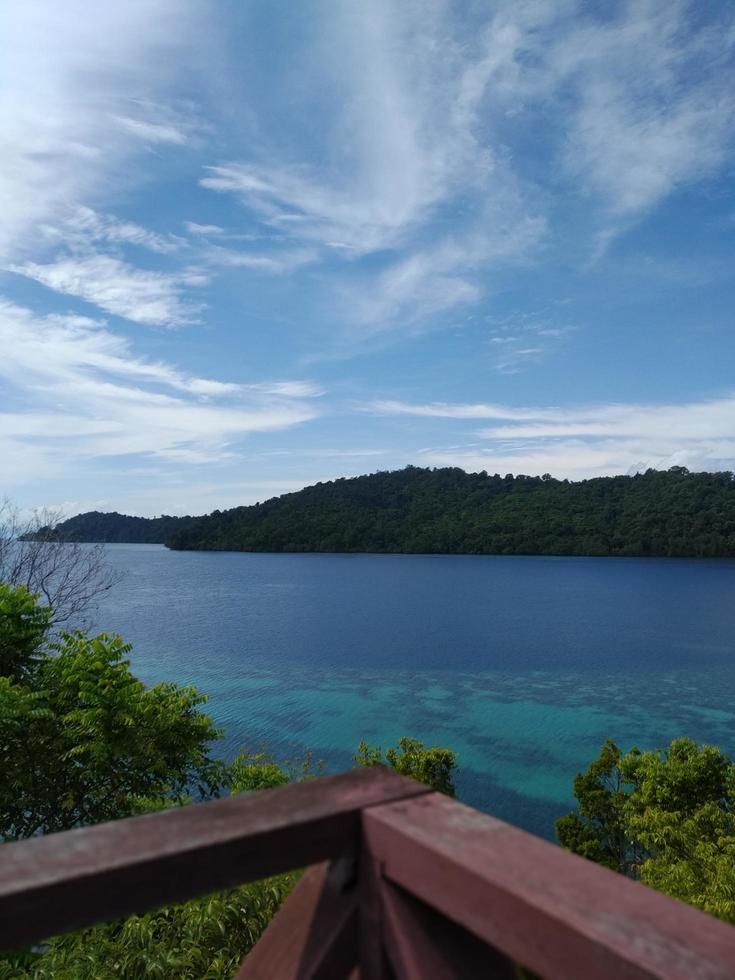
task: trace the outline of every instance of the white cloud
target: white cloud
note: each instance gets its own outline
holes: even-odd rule
[[[721,165],[731,138],[735,110],[731,96],[735,75],[730,57],[735,39],[735,20],[726,10],[720,21],[699,29],[693,25],[694,5],[660,0],[643,4],[629,4],[606,25],[582,26],[557,43],[550,60],[562,80],[574,83],[578,97],[566,150],[566,164],[571,172],[604,197],[613,216],[636,216],[646,211],[683,183],[705,176]]]
[[[51,263],[43,264],[28,262],[21,265],[8,264],[8,270],[35,280],[58,292],[78,297],[96,305],[107,312],[139,323],[164,326],[173,326],[193,322],[202,306],[193,303],[184,296],[187,287],[204,285],[208,280],[202,273],[193,271],[172,274],[137,268],[114,256],[92,253],[62,257]]]
[[[546,177],[556,180],[565,171],[568,191],[595,195],[599,206],[590,215],[587,246],[598,257],[615,235],[681,185],[721,167],[732,135],[734,72],[728,56],[735,41],[733,19],[726,10],[704,27],[697,26],[693,4],[663,0],[623,4],[603,17],[580,2],[500,3],[484,25],[472,25],[472,34],[444,3],[345,3],[320,26],[321,44],[309,51],[309,65],[324,86],[339,85],[341,97],[320,123],[326,141],[317,163],[265,151],[265,159],[211,165],[201,183],[211,190],[235,194],[256,217],[294,240],[311,241],[351,263],[358,255],[399,249],[402,253],[374,275],[349,281],[341,310],[346,317],[371,328],[415,323],[479,299],[483,292],[477,275],[533,255],[547,228],[537,184],[521,176],[511,148],[532,136],[549,159]],[[531,356],[519,352],[498,364],[501,371],[512,372]]]
[[[487,84],[471,76],[475,66],[467,42],[442,2],[396,4],[382,0],[373,4],[345,3],[320,26],[320,40],[309,54],[314,85],[339,86],[340,100],[321,126],[329,136],[317,163],[286,159],[275,151],[261,159],[211,165],[201,183],[210,190],[235,194],[256,218],[296,242],[313,243],[336,259],[353,264],[358,257],[388,250],[400,253],[384,262],[378,274],[350,276],[340,298],[339,314],[346,320],[371,329],[416,323],[458,306],[477,301],[483,292],[472,275],[487,266],[508,264],[531,253],[545,232],[545,221],[530,211],[511,169],[484,132],[481,107]],[[430,230],[442,210],[441,224]],[[444,222],[452,208],[452,222]]]
[[[509,176],[501,193],[500,180],[496,189],[500,200],[485,203],[480,210],[480,221],[465,229],[462,234],[442,239],[430,247],[415,250],[393,262],[373,280],[357,289],[353,280],[342,291],[342,306],[355,322],[373,330],[391,329],[419,324],[435,315],[479,300],[484,293],[473,275],[496,263],[506,266],[524,261],[545,235],[545,220],[525,214],[517,189]]]
[[[264,382],[249,386],[249,388],[267,394],[277,395],[292,398],[308,398],[319,397],[325,394],[325,390],[322,386],[309,381],[289,380],[280,381]]]
[[[381,415],[403,415],[432,418],[467,419],[495,418],[502,419],[539,419],[539,410],[509,407],[497,404],[476,403],[472,404],[437,402],[422,404],[409,403],[398,400],[377,400],[365,406],[365,410]],[[541,418],[544,412],[556,412],[562,410],[546,409],[541,411]]]
[[[263,158],[217,164],[209,167],[201,183],[210,189],[235,194],[264,221],[285,234],[362,254],[398,245],[429,215],[434,207],[488,166],[483,154],[479,157],[464,123],[453,119],[461,55],[447,31],[442,3],[431,0],[420,5],[379,0],[368,5],[349,0],[322,17],[308,53],[308,71],[301,80],[303,98],[323,101],[324,91],[339,90],[339,100],[319,107],[318,138],[322,142],[313,163],[264,148]],[[436,54],[437,41],[443,34],[445,43],[440,59]]]
[[[186,135],[183,129],[169,123],[155,122],[147,120],[120,116],[113,116],[113,121],[121,128],[129,132],[139,139],[148,142],[154,142],[171,143],[180,145],[186,142]]]
[[[167,364],[134,357],[126,340],[105,328],[104,324],[76,316],[38,317],[28,310],[3,300],[0,304],[0,373],[7,398],[5,410],[0,416],[0,445],[6,453],[3,466],[21,476],[36,478],[66,471],[76,460],[134,454],[177,462],[206,463],[230,457],[237,442],[250,433],[285,428],[316,418],[319,412],[305,400],[318,393],[314,385],[298,381],[242,385],[191,376]],[[22,407],[16,411],[10,407],[17,401]]]
[[[517,447],[500,447],[494,450],[480,451],[447,451],[440,449],[427,450],[420,458],[424,465],[443,466],[456,466],[471,472],[481,471],[535,475],[549,473],[556,478],[578,480],[617,474],[630,474],[644,471],[648,468],[665,469],[675,465],[687,467],[693,471],[733,470],[735,466],[735,440],[715,441],[693,444],[684,447],[675,439],[653,443],[646,439],[632,440],[605,440],[598,443],[590,443],[580,440],[568,440],[555,443],[530,443]]]
[[[485,57],[474,69],[475,84],[489,86],[489,97],[498,109],[513,114],[521,128],[530,109],[536,119],[541,112],[557,134],[549,147],[552,162],[603,205],[592,217],[598,224],[598,251],[614,236],[682,185],[710,174],[722,165],[732,141],[735,113],[731,93],[735,78],[732,55],[735,38],[735,17],[726,4],[704,21],[699,18],[696,4],[682,0],[649,0],[615,5],[603,17],[583,3],[550,1],[531,4],[506,3],[492,20],[484,39]]]
[[[185,242],[182,238],[168,234],[162,235],[145,228],[133,222],[121,220],[112,215],[101,214],[86,206],[79,206],[57,227],[47,227],[46,236],[53,241],[62,240],[68,245],[74,244],[86,249],[91,243],[103,242],[113,244],[138,246],[162,255],[176,252],[184,246]]]
[[[517,374],[531,366],[540,363],[561,343],[563,338],[576,332],[576,327],[572,325],[554,326],[552,318],[548,311],[522,313],[504,318],[489,318],[489,339],[490,359],[493,366],[499,373],[506,375]]]
[[[487,288],[482,279],[513,262],[533,258],[547,231],[552,196],[562,185],[571,198],[588,197],[583,241],[593,258],[603,252],[609,241],[681,185],[713,172],[722,165],[733,131],[733,67],[727,59],[735,39],[732,17],[725,11],[700,28],[691,4],[661,0],[620,5],[604,17],[581,2],[498,3],[484,24],[459,16],[439,0],[419,3],[347,2],[320,24],[318,41],[308,52],[309,75],[298,110],[316,93],[339,86],[340,100],[322,106],[315,154],[290,158],[264,137],[262,158],[213,164],[200,183],[211,190],[235,194],[256,219],[296,242],[312,242],[334,259],[350,263],[367,254],[393,252],[376,272],[350,278],[339,309],[344,318],[369,329],[416,324],[479,299]],[[530,176],[520,169],[528,153],[514,154],[532,138],[547,161],[544,174]],[[531,357],[519,352],[498,364],[501,371],[514,372]]]
[[[473,470],[523,473],[534,475],[549,472],[556,476],[574,479],[677,465],[706,470],[735,469],[735,394],[730,396],[680,404],[609,404],[567,407],[519,407],[496,404],[427,403],[413,404],[397,401],[374,402],[368,409],[386,415],[404,415],[427,419],[462,420],[493,419],[507,423],[475,430],[474,435],[490,444],[423,450],[424,461],[439,466],[454,465]]]
[[[318,254],[314,248],[304,248],[280,249],[265,253],[248,252],[210,244],[201,254],[201,260],[214,268],[245,268],[272,274],[280,274],[293,271],[316,260]]]
[[[218,225],[208,224],[200,224],[195,222],[187,221],[184,224],[187,231],[192,234],[197,235],[219,235],[224,233],[224,229]]]
[[[173,81],[185,72],[195,51],[208,43],[200,21],[203,9],[183,8],[172,0],[131,0],[123,5],[70,0],[60,4],[29,0],[8,0],[2,5],[3,54],[0,60],[0,226],[0,259],[17,259],[20,249],[31,249],[43,224],[55,225],[75,206],[108,196],[110,190],[146,177],[139,158],[153,145],[179,147],[188,127],[171,96]]]

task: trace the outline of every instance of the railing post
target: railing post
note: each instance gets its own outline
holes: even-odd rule
[[[363,847],[359,856],[358,899],[358,958],[361,980],[389,980],[392,976],[385,949],[382,902],[382,866],[365,847],[363,838]]]
[[[350,856],[308,868],[253,948],[243,961],[234,980],[345,980],[357,963],[357,905],[354,861]]]

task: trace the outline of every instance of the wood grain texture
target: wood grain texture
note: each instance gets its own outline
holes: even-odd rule
[[[391,803],[362,815],[366,846],[381,866],[386,877],[511,958],[550,980],[577,977],[613,980],[732,980],[735,976],[735,929],[699,911],[569,853],[553,845],[436,793],[416,799]]]
[[[359,843],[360,812],[371,805],[427,793],[426,787],[383,768],[375,767],[245,795],[3,845],[0,849],[0,948],[10,948],[36,942],[57,934],[219,890],[357,851]]]

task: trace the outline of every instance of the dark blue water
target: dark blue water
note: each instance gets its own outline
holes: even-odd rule
[[[607,736],[625,746],[657,747],[682,734],[713,742],[735,753],[735,562],[713,561],[522,557],[295,555],[171,552],[159,546],[117,545],[108,548],[110,562],[124,573],[121,584],[99,604],[95,627],[121,633],[136,646],[132,657],[136,671],[148,682],[167,679],[194,684],[210,696],[208,710],[226,730],[222,754],[267,743],[277,754],[295,756],[308,747],[332,769],[345,768],[360,738],[387,746],[403,734],[454,748],[459,757],[458,789],[463,800],[548,837],[554,819],[571,804],[571,778],[590,762]]]

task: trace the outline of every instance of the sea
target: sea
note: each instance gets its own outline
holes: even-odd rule
[[[209,697],[205,708],[225,732],[215,751],[228,759],[241,750],[270,751],[277,759],[298,762],[309,751],[331,773],[348,768],[360,740],[386,748],[405,735],[457,752],[456,785],[459,799],[544,837],[553,838],[554,820],[573,806],[572,781],[593,760],[607,737],[624,748],[664,748],[673,737],[688,736],[735,753],[735,560],[711,560],[561,557],[274,554],[170,551],[161,545],[106,545],[107,559],[121,581],[99,601],[91,620],[92,630],[119,633],[134,646],[130,655],[135,672],[149,685],[165,680],[195,686]]]

